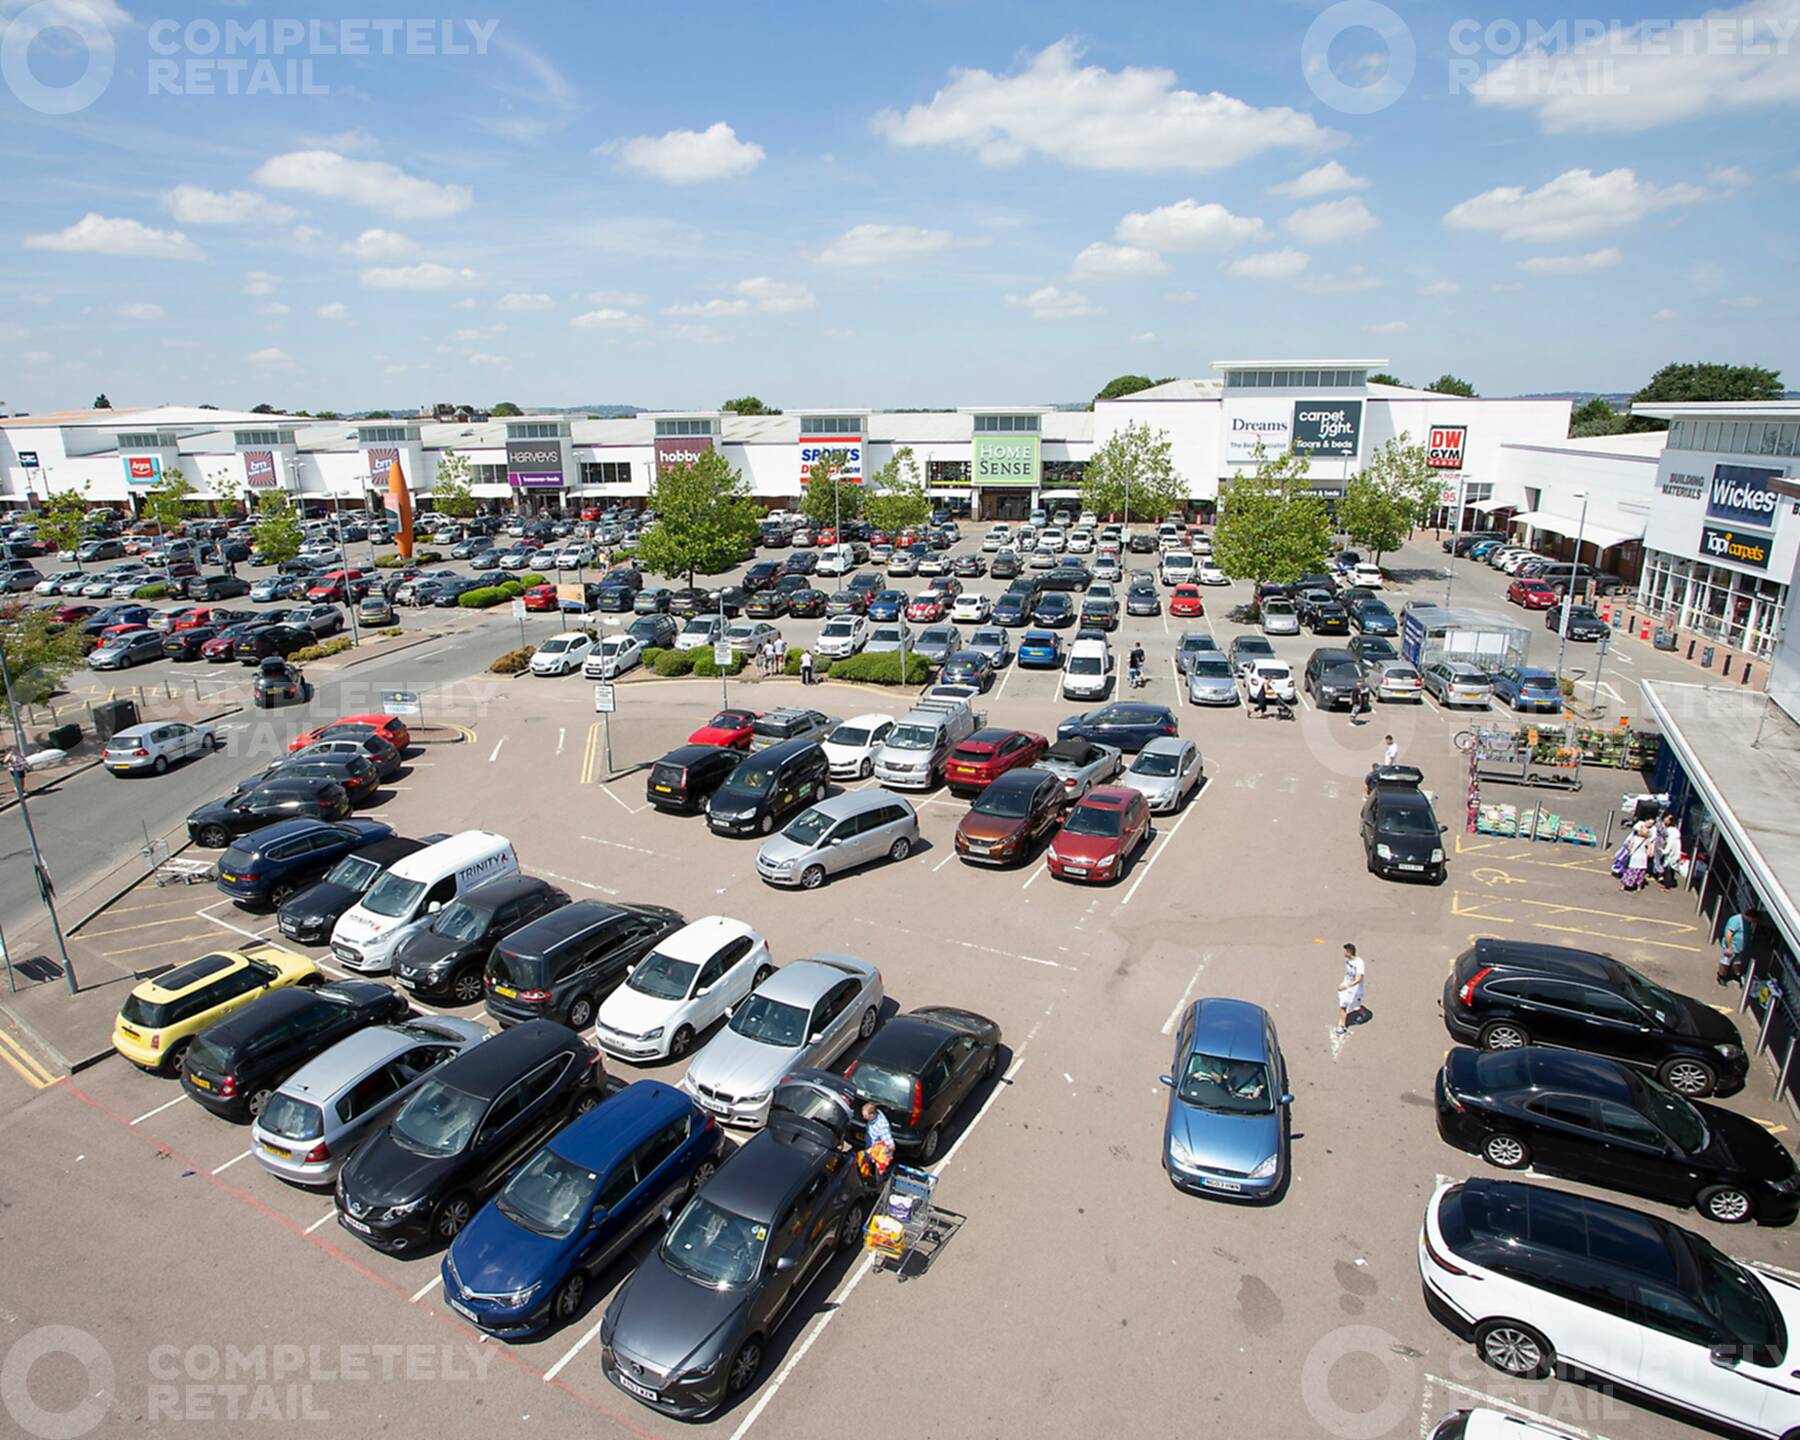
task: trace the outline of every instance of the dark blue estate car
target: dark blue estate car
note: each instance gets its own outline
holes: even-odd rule
[[[1178,723],[1172,711],[1163,706],[1130,702],[1116,702],[1094,710],[1072,716],[1058,724],[1057,739],[1082,738],[1094,743],[1115,746],[1127,753],[1136,753],[1152,740],[1178,734]]]
[[[561,1131],[524,1163],[453,1241],[442,1266],[445,1297],[458,1313],[487,1332],[508,1339],[528,1336],[579,1315],[588,1281],[714,1173],[722,1151],[722,1130],[683,1093],[659,1081],[643,1080],[630,1086]]]
[[[241,903],[277,905],[324,876],[344,855],[392,837],[393,827],[381,822],[364,820],[323,821],[309,818],[296,818],[268,824],[238,838],[219,858],[217,886],[220,892]]]
[[[868,603],[867,612],[868,618],[874,621],[894,621],[901,618],[904,610],[910,602],[910,596],[904,591],[896,589],[887,589],[875,594]]]

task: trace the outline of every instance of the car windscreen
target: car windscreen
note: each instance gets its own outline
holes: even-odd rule
[[[280,1138],[297,1141],[316,1140],[323,1135],[323,1114],[320,1106],[279,1091],[266,1102],[257,1122],[264,1131]]]
[[[1407,804],[1407,806],[1386,808],[1381,812],[1378,827],[1380,834],[1398,837],[1420,837],[1435,836],[1439,833],[1437,824],[1431,812],[1421,807]]]
[[[712,1287],[734,1287],[748,1284],[761,1271],[762,1257],[768,1238],[768,1227],[717,1206],[702,1196],[696,1196],[685,1208],[670,1229],[661,1246],[662,1259],[675,1271]]]
[[[866,745],[869,741],[871,732],[865,728],[845,724],[837,727],[829,736],[829,743],[845,746],[856,747]]]
[[[391,1128],[396,1138],[408,1148],[429,1156],[444,1157],[460,1153],[468,1144],[485,1111],[485,1101],[439,1081],[428,1081],[397,1111]]]
[[[408,880],[390,871],[381,877],[369,890],[360,903],[362,908],[373,914],[388,918],[394,918],[410,914],[425,889],[424,882]]]
[[[764,763],[753,757],[736,767],[720,786],[718,794],[757,797],[767,794],[772,787],[778,772],[776,765]]]
[[[818,808],[809,808],[798,816],[783,829],[784,837],[798,844],[809,846],[817,844],[836,822]]]
[[[1772,1365],[1780,1360],[1786,1350],[1786,1335],[1781,1313],[1764,1285],[1751,1272],[1697,1236],[1692,1236],[1697,1271],[1696,1288],[1704,1306],[1749,1354],[1753,1364]]]
[[[828,621],[821,632],[822,636],[834,638],[844,638],[854,634],[855,621],[838,619]]]
[[[1086,805],[1079,805],[1071,812],[1064,826],[1064,834],[1102,838],[1118,838],[1122,832],[1123,810]]]
[[[1199,658],[1192,662],[1190,669],[1192,675],[1210,678],[1229,679],[1233,676],[1229,662],[1223,659]]]
[[[1274,1104],[1267,1067],[1261,1062],[1196,1053],[1190,1057],[1181,1079],[1178,1094],[1183,1103],[1211,1111],[1245,1114],[1265,1114],[1273,1112]]]
[[[753,994],[738,1006],[730,1021],[729,1029],[746,1038],[784,1048],[796,1048],[804,1041],[809,1013],[804,1009],[757,994]]]
[[[366,889],[382,871],[382,866],[374,860],[359,855],[347,855],[338,861],[326,877],[326,883],[342,887],[354,893],[359,893]]]
[[[971,813],[994,816],[1000,818],[1021,818],[1029,812],[1033,790],[1021,785],[989,785],[971,806]]]
[[[570,1162],[546,1146],[519,1170],[496,1197],[496,1209],[515,1223],[538,1234],[556,1239],[568,1238],[587,1219],[600,1178],[597,1172]]]
[[[887,743],[892,748],[903,750],[926,750],[934,747],[939,731],[936,727],[915,723],[903,723],[897,725],[890,733]]]
[[[1104,673],[1104,664],[1101,658],[1096,656],[1074,656],[1068,663],[1068,672],[1077,675],[1098,675]]]
[[[1174,752],[1145,750],[1140,752],[1130,767],[1130,773],[1151,777],[1172,777],[1178,773],[1178,757]]]
[[[686,997],[699,967],[696,963],[675,958],[654,950],[631,971],[626,983],[628,988],[659,999],[680,1000]]]
[[[448,939],[467,942],[479,940],[486,932],[493,912],[458,900],[452,902],[435,917],[428,928],[432,933]]]

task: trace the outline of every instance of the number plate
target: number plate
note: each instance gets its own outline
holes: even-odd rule
[[[502,985],[495,985],[495,992],[503,998],[512,999],[517,998],[518,991],[515,988]]]
[[[479,1317],[469,1308],[455,1299],[451,1299],[449,1303],[454,1310],[466,1318],[479,1324]]]
[[[280,1147],[264,1140],[263,1145],[264,1150],[273,1155],[285,1159],[292,1159],[292,1152],[289,1148]]]
[[[660,1398],[659,1393],[637,1383],[621,1373],[618,1377],[621,1387],[638,1398],[654,1403],[658,1402]]]
[[[654,788],[660,793],[673,793],[673,787],[668,785],[658,784]]]
[[[1074,876],[1081,876],[1085,877],[1088,873],[1088,867],[1065,866],[1065,873]]]
[[[211,1090],[212,1086],[211,1082],[203,1076],[191,1074],[188,1077],[193,1085],[200,1089]]]
[[[1403,863],[1396,867],[1403,871],[1421,871],[1425,868],[1422,864]]]
[[[398,982],[404,989],[413,990],[417,988],[417,982],[411,977],[402,974],[395,976]]]
[[[371,1227],[365,1223],[343,1214],[339,1217],[343,1224],[360,1234],[373,1234]]]
[[[1241,1192],[1243,1188],[1241,1184],[1237,1182],[1209,1178],[1202,1181],[1206,1187],[1229,1192]]]

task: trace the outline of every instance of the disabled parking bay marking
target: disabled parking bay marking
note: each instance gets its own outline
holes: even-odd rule
[[[1492,924],[1515,924],[1521,921],[1534,928],[1701,954],[1705,947],[1682,942],[1674,937],[1696,935],[1696,925],[1648,916],[1557,903],[1509,895],[1503,901],[1492,894],[1480,895],[1456,890],[1452,896],[1452,914]],[[1576,923],[1580,917],[1593,917],[1585,923]]]

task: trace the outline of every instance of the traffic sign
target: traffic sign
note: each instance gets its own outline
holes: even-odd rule
[[[716,666],[727,667],[731,664],[733,653],[733,647],[728,642],[717,642],[713,648],[713,658]]]
[[[524,599],[515,597],[511,603],[511,611],[514,618],[522,621],[526,617],[527,611]]]
[[[595,712],[601,714],[612,714],[616,709],[614,684],[607,682],[601,682],[594,685],[594,698]]]
[[[402,690],[382,693],[383,708],[385,712],[394,715],[417,715],[422,713],[419,695],[415,692]]]

